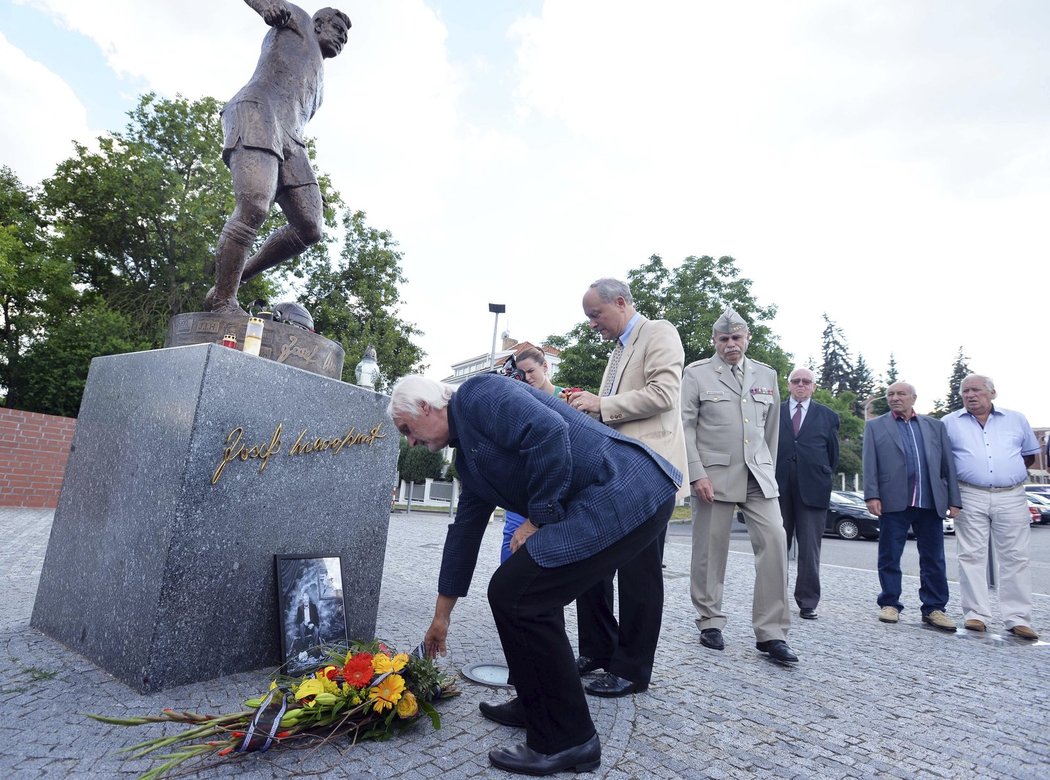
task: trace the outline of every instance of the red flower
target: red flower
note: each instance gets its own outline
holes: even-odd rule
[[[362,688],[368,685],[372,678],[373,674],[373,656],[369,653],[361,653],[348,658],[342,672],[344,680],[353,687],[358,688]]]

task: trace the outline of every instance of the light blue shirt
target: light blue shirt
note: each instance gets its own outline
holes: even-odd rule
[[[1009,487],[1025,482],[1029,475],[1022,456],[1038,454],[1040,446],[1026,418],[1021,413],[994,407],[983,428],[975,417],[964,409],[953,412],[943,418],[952,447],[958,480],[981,487]]]
[[[618,340],[625,348],[631,333],[641,316],[640,312],[636,312],[628,322],[624,329],[623,333],[619,336]]]

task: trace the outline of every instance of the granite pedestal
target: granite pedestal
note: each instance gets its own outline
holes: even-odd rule
[[[276,554],[339,556],[349,638],[374,637],[399,437],[385,413],[387,396],[220,346],[200,345],[97,358],[92,362],[33,611],[32,625],[86,657],[138,691],[147,692],[280,663],[281,651],[274,560]]]

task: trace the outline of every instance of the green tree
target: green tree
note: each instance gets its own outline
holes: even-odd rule
[[[972,372],[968,365],[968,357],[964,354],[962,345],[960,346],[955,359],[949,379],[949,387],[946,399],[937,401],[931,416],[940,418],[951,412],[964,408],[960,390],[963,380]]]
[[[444,460],[440,452],[436,453],[430,452],[425,446],[419,445],[410,448],[405,437],[401,437],[399,446],[398,471],[401,480],[407,482],[422,483],[429,479],[440,479],[444,468]]]
[[[48,254],[44,222],[41,218],[37,192],[23,185],[9,168],[0,166],[0,388],[5,396],[5,405],[35,411],[44,411],[34,405],[32,396],[21,379],[31,373],[24,362],[27,351],[49,331],[49,324],[65,320],[77,296],[69,263]]]
[[[884,381],[878,384],[874,387],[870,396],[871,401],[865,411],[873,416],[877,416],[888,413],[889,407],[885,398],[885,394],[888,387],[899,380],[899,375],[894,355],[891,353],[889,359]]]
[[[849,476],[862,473],[862,456],[863,420],[853,413],[857,398],[849,391],[836,395],[825,389],[816,389],[812,399],[831,408],[839,416],[840,424],[838,433],[840,450],[838,471]]]
[[[23,396],[22,409],[64,416],[77,416],[91,361],[94,357],[149,349],[148,341],[125,314],[112,310],[101,300],[73,310],[68,316],[54,320],[49,326],[47,338],[36,340],[27,351],[16,383]]]
[[[876,393],[876,386],[874,377],[863,356],[859,354],[852,369],[849,386],[851,392],[855,395],[856,399],[852,413],[863,419],[865,403]]]
[[[899,377],[898,371],[894,355],[891,353],[890,355],[886,373],[886,386],[892,385],[898,381]]]
[[[550,335],[544,342],[561,350],[559,367],[552,378],[554,383],[564,387],[579,387],[594,393],[599,393],[604,369],[613,346],[611,342],[604,342],[597,332],[584,322],[578,324],[566,335]]]
[[[343,374],[344,381],[354,383],[353,371],[368,345],[374,345],[382,374],[378,389],[389,389],[396,380],[409,373],[422,373],[428,367],[421,362],[425,353],[412,340],[423,332],[399,317],[398,308],[401,301],[399,286],[405,283],[401,268],[402,256],[391,233],[368,226],[365,212],[344,213],[342,223],[345,233],[344,246],[338,264],[330,265],[326,259],[312,258],[303,264],[302,271],[305,277],[303,303],[313,314],[316,330],[341,344],[346,352]]]
[[[836,395],[851,390],[851,382],[853,375],[853,371],[845,338],[840,328],[824,313],[822,317],[825,323],[825,328],[822,335],[822,361],[819,373],[818,386],[831,392]]]
[[[765,321],[775,317],[776,306],[759,306],[751,291],[752,281],[742,277],[732,257],[689,256],[674,270],[667,269],[659,255],[652,255],[647,262],[628,272],[627,278],[637,310],[649,318],[664,318],[676,326],[683,343],[686,364],[714,354],[711,337],[713,324],[728,305],[732,306],[750,325],[751,339],[747,355],[752,358],[770,364],[780,375],[783,394],[786,376],[791,366],[790,356],[781,349]],[[587,323],[580,323],[567,336],[547,338],[547,342],[563,350],[556,382],[561,385],[576,385],[592,391],[598,389],[611,344],[603,343]]]

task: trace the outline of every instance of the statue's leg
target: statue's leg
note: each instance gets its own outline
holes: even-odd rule
[[[295,257],[322,238],[322,225],[323,207],[319,188],[316,183],[282,189],[276,199],[288,219],[287,224],[270,235],[256,254],[247,260],[241,278],[242,284],[260,273]]]
[[[277,181],[279,159],[269,151],[239,147],[230,154],[229,164],[234,186],[235,208],[220,234],[215,257],[216,284],[206,295],[204,306],[206,311],[243,311],[238,304],[236,296],[247,256],[272,204]]]

